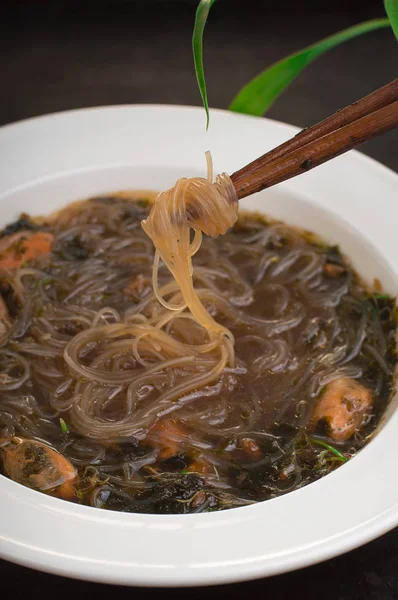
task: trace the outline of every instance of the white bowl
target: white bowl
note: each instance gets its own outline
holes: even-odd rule
[[[76,505],[43,495],[0,476],[0,556],[27,566],[62,575],[110,583],[155,586],[216,584],[272,575],[315,563],[357,547],[398,525],[398,484],[395,476],[398,447],[398,417],[393,403],[379,435],[349,463],[317,482],[285,496],[247,507],[200,515],[141,515],[112,512]],[[206,133],[203,109],[160,106],[123,106],[74,111],[21,122],[0,129],[0,182],[1,226],[14,219],[21,210],[36,214],[47,213],[71,201],[95,194],[125,189],[163,189],[172,185],[178,177],[205,174],[204,150],[211,149],[216,172],[226,171],[230,173],[297,132],[295,128],[281,123],[212,110],[210,131]],[[282,185],[242,201],[242,208],[256,209],[317,232],[330,241],[340,244],[361,274],[370,281],[376,275],[390,293],[398,293],[398,238],[395,231],[398,220],[398,176],[360,153],[352,152]]]

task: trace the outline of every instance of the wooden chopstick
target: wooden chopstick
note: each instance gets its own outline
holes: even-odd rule
[[[398,126],[398,78],[388,84],[315,125],[302,131],[293,138],[262,156],[233,174],[231,178],[237,193],[240,199],[305,172]]]

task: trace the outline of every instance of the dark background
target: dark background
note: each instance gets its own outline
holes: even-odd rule
[[[127,103],[148,103],[201,104],[191,57],[191,34],[197,0],[43,0],[5,1],[0,9],[0,124],[51,112],[86,106]],[[284,56],[339,30],[367,19],[384,16],[383,0],[218,0],[213,7],[205,36],[205,63],[210,105],[226,108],[240,88],[263,69]],[[369,33],[327,53],[303,72],[269,112],[267,116],[301,126],[308,126],[386,83],[397,76],[398,46],[391,31],[386,29]],[[398,133],[391,133],[364,146],[364,151],[398,171]]]
[[[196,0],[39,1],[4,2],[0,10],[0,125],[45,113],[97,105],[129,103],[167,103],[196,105],[200,103],[192,62],[190,43]],[[382,0],[289,1],[249,0],[220,0],[214,5],[205,36],[205,62],[210,104],[215,107],[226,108],[241,86],[272,62],[325,36],[366,19],[383,16]],[[215,588],[190,590],[132,590],[79,582],[42,574],[0,561],[1,596],[5,598],[55,598],[62,592],[73,598],[153,598],[194,599],[217,595],[229,598],[300,598],[329,600],[398,600],[398,529],[354,552],[305,570],[261,581],[227,586],[217,592]],[[390,30],[380,30],[351,41],[321,57],[300,76],[270,110],[267,116],[301,126],[308,126],[384,84],[397,76],[398,46]],[[398,132],[392,132],[362,147],[364,152],[398,171]],[[344,510],[344,503],[349,501],[342,490],[336,493],[336,511]]]

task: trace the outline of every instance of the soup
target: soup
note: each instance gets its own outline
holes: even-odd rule
[[[164,264],[156,258],[153,278],[154,247],[140,223],[148,219],[151,203],[144,197],[129,199],[116,195],[81,201],[46,219],[32,219],[25,215],[2,231],[0,241],[0,451],[3,475],[46,494],[100,508],[142,513],[196,513],[231,508],[277,497],[314,481],[344,464],[371,438],[393,391],[396,328],[394,302],[389,296],[364,284],[337,247],[329,246],[312,234],[246,213],[219,239],[188,237],[185,245],[195,256],[193,274],[189,261],[185,277],[176,282]],[[184,295],[179,288],[193,275],[193,285]]]

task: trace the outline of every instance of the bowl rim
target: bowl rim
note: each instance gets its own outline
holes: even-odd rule
[[[373,469],[382,457],[385,470],[394,463],[385,458],[385,448],[397,448],[395,429],[398,425],[396,412],[379,435],[350,462],[325,478],[285,496],[254,505],[206,515],[135,515],[101,511],[88,507],[73,505],[22,487],[0,476],[0,512],[6,531],[0,538],[0,557],[23,565],[60,575],[108,583],[149,586],[182,586],[207,585],[246,580],[280,573],[317,563],[368,542],[398,525],[398,486],[389,481],[383,488],[383,494],[372,493],[360,508],[356,524],[350,527],[347,517],[342,530],[336,523],[329,528],[328,533],[320,536],[318,530],[322,515],[314,509],[315,525],[310,523],[308,539],[301,542],[295,539],[295,529],[300,526],[291,517],[279,543],[278,532],[271,527],[272,520],[296,510],[294,504],[300,504],[309,519],[308,502],[313,510],[318,497],[322,498],[326,509],[333,506],[334,485],[345,485],[351,502],[359,499],[359,490],[366,491],[367,461],[372,461]],[[14,167],[3,153],[22,140],[30,140],[26,153],[32,150],[39,136],[43,136],[45,154],[51,144],[44,139],[50,131],[68,140],[67,128],[72,126],[77,130],[83,119],[87,124],[87,133],[104,121],[120,123],[120,119],[128,119],[127,130],[133,131],[151,118],[175,120],[178,133],[183,134],[182,127],[190,126],[200,146],[208,143],[203,135],[204,117],[202,108],[170,105],[139,104],[86,108],[60,112],[19,121],[0,127],[0,155],[6,159],[0,173]],[[390,169],[355,150],[319,170],[315,186],[310,174],[302,176],[302,183],[287,182],[285,188],[310,197],[327,182],[328,187],[338,187],[335,177],[352,170],[360,172],[374,185],[398,188],[398,176]],[[217,157],[226,145],[224,138],[229,127],[243,136],[249,128],[256,150],[264,133],[281,141],[300,131],[296,127],[277,121],[212,109],[211,118],[216,124],[211,138],[217,147]],[[87,544],[86,555],[77,556],[62,550],[63,545],[55,542],[52,528],[67,539],[69,529],[79,536],[92,535],[96,544],[102,534],[112,543],[126,544],[126,533],[144,529],[147,540],[142,559],[126,545],[129,555],[126,560],[114,559],[111,551],[96,554],[95,542]],[[253,543],[253,551],[235,551],[231,559],[221,560],[214,549],[206,545],[206,536],[222,545],[233,544],[237,538],[247,540],[258,530],[265,534],[263,519],[270,519],[269,536],[274,544],[267,554],[261,553],[262,543]],[[154,543],[165,549],[173,532],[173,544],[181,544],[181,549],[172,549],[170,563],[160,563],[160,553],[149,546]],[[381,256],[397,275],[394,265],[398,242],[380,250]],[[384,223],[380,219],[375,223],[377,243],[393,227],[391,218]],[[21,186],[0,183],[0,202],[17,193]],[[366,216],[357,229],[360,235],[369,240],[369,228],[365,227],[368,219],[375,216],[366,204]],[[333,205],[329,213],[341,218],[342,206]],[[21,187],[33,185],[36,180],[30,175]],[[38,521],[30,527],[26,524],[28,515]],[[187,158],[188,164],[196,163],[196,156]],[[178,125],[176,120],[183,118],[184,124]],[[11,514],[15,521],[10,524]]]

